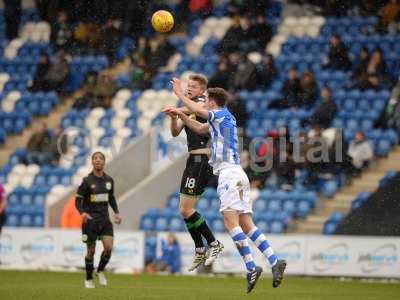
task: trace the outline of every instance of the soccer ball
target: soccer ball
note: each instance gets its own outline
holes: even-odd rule
[[[167,32],[171,31],[174,25],[174,18],[170,12],[165,10],[157,10],[153,15],[151,20],[153,28],[158,32],[166,33]]]

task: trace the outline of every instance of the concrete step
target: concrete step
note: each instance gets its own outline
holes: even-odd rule
[[[400,171],[400,146],[398,146],[385,158],[374,161],[370,168],[363,173],[361,177],[354,179],[350,185],[345,187],[331,199],[320,198],[312,215],[310,215],[304,220],[296,220],[291,228],[291,232],[298,233],[308,233],[319,234],[322,232],[324,223],[333,212],[340,212],[346,214],[350,211],[352,202],[360,192],[373,192],[379,187],[379,182],[385,175],[388,171],[395,170]]]

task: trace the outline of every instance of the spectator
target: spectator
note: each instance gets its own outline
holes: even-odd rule
[[[47,80],[46,81],[46,76],[48,72],[50,67],[50,63],[48,55],[49,54],[42,52],[39,58],[39,63],[36,70],[33,80],[33,81],[29,89],[32,92],[42,91],[46,91],[50,90],[50,87]]]
[[[386,65],[384,60],[382,51],[379,48],[373,51],[368,62],[363,69],[360,69],[357,75],[356,80],[356,87],[363,89],[378,89],[390,85],[391,80],[390,79],[386,72]]]
[[[208,16],[211,12],[213,8],[213,4],[212,1],[208,0],[190,0],[189,3],[189,8],[191,12],[191,13],[200,14],[204,16]]]
[[[390,0],[383,8],[381,12],[381,15],[377,25],[377,28],[380,33],[387,33],[388,31],[392,31],[391,29],[392,27],[394,32],[398,30],[398,24],[400,20],[400,1],[398,0]]]
[[[63,49],[67,50],[70,46],[71,40],[73,33],[71,26],[68,21],[68,15],[66,11],[61,11],[59,12],[58,13],[57,19],[53,24],[52,22],[51,34],[50,38],[51,42],[55,47],[56,50]]]
[[[59,126],[57,126],[53,131],[53,133],[51,139],[51,146],[50,146],[52,154],[51,153],[52,159],[53,166],[54,165],[58,165],[60,159],[62,155],[66,154],[68,150],[68,139],[66,134],[63,134],[63,129]]]
[[[80,22],[74,31],[73,37],[74,49],[84,53],[86,52],[90,52],[94,50],[98,50],[103,42],[102,37],[102,29],[100,25],[92,23],[85,20]]]
[[[156,263],[158,271],[166,271],[173,274],[175,273],[179,273],[181,268],[181,252],[179,244],[175,236],[171,233],[169,233],[166,241],[162,240],[161,250],[162,252],[161,256]]]
[[[230,97],[228,100],[227,106],[229,110],[234,116],[236,120],[237,124],[237,127],[240,128],[245,129],[248,118],[248,113],[246,107],[246,106],[243,101],[243,100],[238,97]]]
[[[304,108],[309,108],[314,104],[317,99],[319,95],[319,91],[317,82],[316,82],[314,74],[310,71],[305,71],[301,79],[300,84],[300,92],[298,93],[298,97],[294,101],[293,105],[295,108],[306,107]]]
[[[34,126],[34,130],[32,135],[29,140],[27,146],[27,151],[28,151],[26,159],[28,164],[49,165],[53,160],[51,148],[51,137],[47,128],[46,123],[38,121]]]
[[[107,103],[111,100],[115,93],[117,88],[115,83],[111,75],[103,73],[99,75],[98,81],[94,90],[94,95],[96,99],[97,103],[95,106],[100,106],[106,108],[110,107]]]
[[[357,80],[361,77],[363,73],[367,68],[370,57],[368,49],[365,47],[363,47],[360,51],[359,56],[355,65],[354,70],[353,68],[352,80]]]
[[[6,27],[6,38],[10,41],[18,37],[18,34],[21,16],[22,9],[21,6],[21,0],[4,0],[4,15]]]
[[[390,99],[375,126],[387,129],[391,128],[396,130],[400,136],[400,76],[399,79],[392,91]]]
[[[327,139],[323,135],[323,129],[319,126],[314,126],[312,131],[313,135],[308,137],[306,150],[306,161],[305,166],[308,173],[308,177],[305,181],[305,185],[315,185],[318,181],[318,179],[321,174],[326,172],[326,164],[329,159],[329,148]]]
[[[233,19],[232,25],[228,30],[225,35],[222,39],[217,48],[217,51],[221,54],[229,54],[235,52],[239,50],[240,42],[246,40],[245,33],[240,23],[240,18],[237,17]]]
[[[147,63],[150,57],[150,51],[151,53],[149,41],[146,37],[143,36],[139,37],[139,38],[137,47],[131,57],[131,63],[134,63],[142,59]]]
[[[159,67],[166,65],[170,57],[175,53],[175,49],[173,45],[171,45],[167,39],[166,35],[160,35],[151,41],[150,46],[151,51],[150,52],[151,59],[147,61],[148,66],[153,75],[157,72]]]
[[[356,133],[354,140],[350,144],[348,150],[348,155],[350,156],[353,170],[353,173],[359,174],[362,170],[367,167],[373,158],[374,152],[372,144],[365,138],[365,134],[360,131]]]
[[[0,238],[1,236],[2,228],[5,223],[6,219],[6,218],[7,199],[4,188],[1,182],[0,183]]]
[[[264,89],[269,87],[273,80],[277,77],[278,73],[274,63],[273,56],[271,55],[267,55],[263,57],[262,64],[258,66],[257,67],[256,74],[257,88],[259,88]]]
[[[251,39],[255,41],[260,51],[264,51],[268,42],[271,40],[272,36],[272,30],[271,26],[267,23],[264,15],[262,14],[258,14],[255,19],[255,21],[250,27],[248,31],[251,38]]]
[[[256,75],[257,77],[256,71],[256,67],[254,63],[249,59],[248,59],[247,55],[242,55],[235,74],[233,80],[233,85],[235,90],[254,90],[257,86]]]
[[[270,103],[269,108],[274,109],[281,109],[288,108],[294,105],[295,101],[297,101],[297,100],[299,96],[301,87],[299,77],[298,79],[298,74],[296,69],[292,68],[288,71],[288,78],[285,82],[281,90],[281,93],[283,97],[284,98],[275,100]]]
[[[50,90],[55,90],[60,92],[62,88],[66,83],[70,74],[70,70],[66,55],[64,50],[60,49],[56,54],[54,59],[50,66],[48,71],[45,77],[45,80]]]
[[[132,89],[136,89],[141,90],[147,89],[151,87],[151,83],[152,75],[150,71],[148,70],[146,62],[144,58],[139,58],[136,62],[131,65],[132,87]]]
[[[279,188],[287,191],[292,190],[295,182],[295,172],[296,166],[289,152],[286,148],[279,148],[279,155],[277,155],[277,159],[275,160],[275,164],[274,169],[278,178],[278,182]]]
[[[109,19],[103,27],[102,30],[102,43],[100,43],[99,47],[99,51],[107,56],[109,62],[111,66],[114,65],[115,61],[115,54],[117,51],[119,45],[120,39],[119,21],[115,20]]]
[[[330,46],[327,61],[324,66],[328,68],[339,70],[348,70],[351,66],[351,62],[349,58],[348,51],[346,47],[339,36],[337,35],[333,35],[330,39]]]
[[[229,71],[229,66],[228,59],[225,57],[221,57],[216,73],[210,78],[208,86],[211,87],[220,87],[229,90],[231,85],[232,77],[230,72]]]
[[[78,109],[83,109],[95,107],[97,102],[95,98],[94,91],[98,83],[98,73],[94,71],[92,71],[87,73],[82,89],[83,93],[83,95],[77,98],[76,99],[73,105],[73,108]]]
[[[309,119],[302,123],[305,125],[310,124],[313,126],[318,126],[322,128],[327,128],[329,127],[337,112],[337,106],[332,97],[332,93],[330,87],[324,87],[321,92],[322,100],[321,102]]]

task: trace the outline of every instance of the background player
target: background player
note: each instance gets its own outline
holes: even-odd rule
[[[187,160],[185,169],[182,176],[180,190],[180,212],[186,224],[188,230],[195,244],[195,256],[192,265],[189,270],[192,271],[204,262],[207,266],[211,264],[223,250],[223,246],[220,242],[216,240],[205,220],[194,208],[199,197],[203,192],[212,174],[212,169],[208,162],[210,152],[208,145],[210,137],[208,133],[200,135],[194,132],[189,128],[175,115],[170,115],[171,119],[171,135],[177,137],[184,128],[186,132],[189,156]],[[187,97],[192,101],[204,107],[205,98],[204,93],[207,87],[208,80],[205,76],[198,74],[194,74],[189,77],[186,92]],[[202,123],[206,123],[207,120],[190,113],[186,107],[180,109],[192,118]],[[207,254],[203,241],[202,236],[206,239],[209,249]]]
[[[82,241],[87,244],[87,253],[85,259],[86,275],[85,288],[94,288],[95,286],[93,281],[94,257],[97,239],[101,239],[104,248],[96,273],[98,277],[100,285],[107,286],[107,281],[103,271],[110,259],[113,246],[113,226],[109,217],[108,206],[109,204],[115,213],[114,222],[119,225],[122,221],[114,194],[114,180],[104,172],[105,162],[105,155],[100,152],[95,152],[92,156],[92,160],[93,170],[88,176],[84,178],[78,189],[76,197],[76,206],[82,217]]]
[[[190,100],[183,94],[179,79],[173,78],[173,84],[174,92],[184,103],[188,108],[199,116],[208,119],[208,123],[201,123],[188,117],[179,110],[172,108],[166,108],[167,113],[177,114],[186,125],[194,131],[200,134],[210,131],[212,142],[210,163],[213,168],[214,173],[219,175],[217,191],[221,202],[220,210],[224,217],[224,223],[246,265],[247,271],[248,293],[253,289],[263,269],[255,265],[246,236],[251,239],[265,256],[272,267],[273,287],[278,287],[283,279],[283,274],[286,267],[286,262],[277,258],[265,237],[255,225],[252,219],[252,206],[249,195],[250,189],[248,177],[241,167],[239,158],[237,128],[235,119],[225,106],[229,96],[224,89],[218,88],[208,89],[208,98],[206,102],[207,109]]]

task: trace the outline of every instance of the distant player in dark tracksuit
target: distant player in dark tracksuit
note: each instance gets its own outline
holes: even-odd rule
[[[86,275],[85,288],[94,288],[93,275],[94,265],[93,261],[95,252],[96,240],[101,240],[104,248],[96,273],[98,277],[100,285],[107,286],[107,281],[104,274],[104,270],[111,257],[113,245],[113,226],[110,220],[108,209],[109,204],[115,213],[114,222],[119,225],[122,221],[114,194],[114,179],[104,173],[105,157],[103,153],[99,152],[95,152],[92,156],[93,171],[88,176],[84,178],[78,189],[76,197],[76,207],[80,213],[82,218],[82,241],[87,244],[87,253],[85,259]]]

